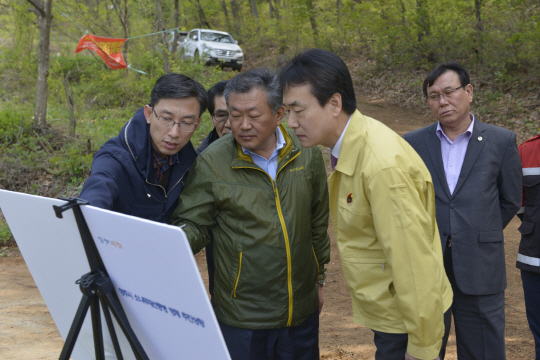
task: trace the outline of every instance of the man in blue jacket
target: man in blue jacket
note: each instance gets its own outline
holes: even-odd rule
[[[133,117],[124,125],[119,135],[106,142],[94,156],[91,174],[85,183],[79,197],[88,201],[94,206],[163,223],[167,223],[176,206],[179,195],[182,190],[186,174],[197,155],[190,139],[201,120],[201,116],[207,108],[208,100],[206,91],[201,84],[184,75],[171,73],[159,77],[151,93],[150,103],[137,111]]]

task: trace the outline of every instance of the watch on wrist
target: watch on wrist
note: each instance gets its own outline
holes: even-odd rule
[[[316,283],[320,285],[320,286],[324,286],[324,280],[317,280]]]

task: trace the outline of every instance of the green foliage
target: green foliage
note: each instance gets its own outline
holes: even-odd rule
[[[0,219],[0,246],[3,244],[7,243],[9,241],[13,238],[13,236],[9,227],[6,222],[2,219],[1,221]]]
[[[21,107],[16,98],[14,101],[2,104],[0,104],[0,144],[10,144],[17,141],[22,136],[28,136],[31,132],[31,108],[26,107]]]
[[[180,3],[180,28],[184,30],[207,27],[230,32],[244,49],[248,67],[263,65],[278,68],[292,55],[307,48],[318,47],[336,52],[352,64],[353,77],[383,87],[398,83],[415,92],[421,88],[422,79],[416,74],[424,74],[440,62],[454,60],[461,62],[489,85],[476,105],[485,114],[500,113],[503,121],[511,121],[521,111],[531,119],[536,119],[535,99],[540,83],[540,10],[537,1],[511,0],[486,0],[475,10],[475,2],[460,0],[255,0],[259,17],[254,17],[251,1],[192,0]],[[128,40],[123,48],[124,56],[132,67],[148,73],[144,75],[131,70],[110,70],[99,57],[87,50],[74,54],[76,44],[85,32],[108,37],[134,37],[156,31],[156,0],[75,1],[71,0],[55,0],[50,59],[48,121],[51,126],[51,136],[35,137],[32,126],[37,68],[37,21],[26,0],[0,0],[3,10],[0,14],[0,95],[0,186],[27,191],[40,191],[39,174],[52,175],[70,185],[57,191],[68,192],[77,188],[89,172],[93,153],[108,139],[117,135],[122,125],[146,102],[157,78],[165,73],[163,49],[160,34]],[[166,51],[172,71],[187,74],[207,87],[236,74],[183,59]],[[66,77],[74,98],[74,115],[77,125],[74,138],[68,137],[69,115],[64,84]],[[174,28],[174,2],[161,1],[164,28]],[[208,114],[203,114],[203,120],[191,139],[197,145],[212,128]],[[29,181],[14,181],[12,170],[28,172]],[[527,94],[526,100],[505,96],[511,91],[521,91]],[[121,15],[127,7],[129,16],[126,28]],[[538,129],[538,120],[526,121],[526,125]]]

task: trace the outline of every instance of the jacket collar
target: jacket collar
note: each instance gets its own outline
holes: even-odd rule
[[[361,145],[364,141],[367,129],[364,116],[356,109],[351,118],[348,126],[345,132],[341,146],[341,149],[338,162],[335,168],[335,170],[350,176],[354,174],[355,167],[362,147]]]
[[[279,125],[279,128],[285,140],[285,146],[279,151],[278,162],[279,165],[283,159],[290,154],[298,152],[299,148],[294,144],[293,140],[289,134],[282,125]],[[241,167],[242,162],[249,162],[254,165],[253,161],[249,155],[243,153],[241,145],[235,140],[233,140],[236,148],[236,153],[233,158],[232,167]],[[278,164],[278,169],[280,167]]]
[[[442,157],[440,140],[436,133],[437,127],[437,123],[432,124],[427,128],[430,135],[425,139],[427,148],[437,176],[448,198],[451,198],[455,196],[465,181],[472,169],[484,145],[488,140],[488,136],[485,131],[488,127],[476,118],[475,119],[472,134],[468,144],[467,149],[463,163],[457,183],[453,193],[451,194],[447,184]]]
[[[487,125],[475,119],[472,135],[469,141],[467,149],[461,170],[456,186],[452,195],[453,196],[457,193],[470,173],[481,151],[485,144],[489,139],[489,135],[485,132]]]

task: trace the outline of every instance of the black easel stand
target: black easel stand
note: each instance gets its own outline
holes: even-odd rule
[[[53,206],[57,218],[63,218],[62,213],[69,209],[73,210],[88,260],[91,269],[90,273],[84,275],[77,281],[83,294],[81,301],[61,353],[59,360],[69,360],[88,310],[91,309],[91,316],[96,360],[105,360],[105,351],[102,330],[102,326],[99,307],[101,305],[111,337],[115,351],[118,360],[123,360],[123,358],[110,313],[111,310],[122,330],[126,336],[137,359],[138,360],[149,360],[143,348],[132,329],[116,295],[111,281],[97,249],[80,208],[80,205],[87,205],[88,201],[70,197],[66,199],[67,203],[61,206]]]

